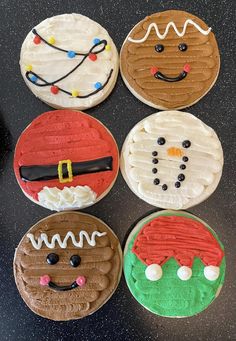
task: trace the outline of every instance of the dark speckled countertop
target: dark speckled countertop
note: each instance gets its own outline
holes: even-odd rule
[[[98,1],[92,0],[63,1],[55,0],[1,0],[0,7],[0,167],[0,340],[112,340],[168,340],[195,341],[236,340],[236,230],[234,225],[236,208],[235,201],[235,130],[236,126],[235,113],[236,104],[235,97],[235,40],[236,0],[230,0],[195,0],[167,1],[129,0]],[[130,293],[123,278],[114,296],[95,314],[82,320],[69,322],[53,322],[35,315],[28,309],[19,295],[13,278],[12,265],[14,250],[18,243],[29,227],[42,218],[50,214],[49,211],[34,204],[25,197],[16,183],[12,168],[14,146],[21,132],[36,116],[50,109],[28,90],[21,76],[18,63],[21,45],[30,29],[44,19],[58,14],[76,12],[87,16],[103,25],[109,31],[119,50],[125,37],[135,24],[149,14],[168,9],[181,9],[191,12],[204,20],[212,27],[218,41],[221,54],[221,70],[218,80],[208,95],[195,105],[187,110],[215,129],[223,145],[225,160],[224,172],[220,183],[215,193],[206,201],[190,210],[208,223],[214,228],[225,246],[227,263],[227,272],[225,284],[219,297],[207,310],[194,317],[182,319],[161,318],[149,312],[136,302]],[[103,103],[87,112],[102,121],[113,133],[120,149],[128,132],[137,122],[155,111],[138,100],[127,90],[120,77],[111,96]],[[129,190],[120,174],[118,179],[108,196],[98,203],[84,211],[99,217],[111,226],[123,243],[127,231],[132,223],[154,208],[140,200]]]

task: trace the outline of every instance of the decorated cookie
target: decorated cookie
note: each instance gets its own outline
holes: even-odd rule
[[[14,169],[17,180],[25,195],[34,202],[49,209],[58,211],[72,209],[80,209],[94,204],[106,195],[112,187],[116,179],[119,167],[119,158],[117,145],[111,133],[96,119],[84,113],[70,110],[58,110],[44,113],[38,117],[24,130],[19,139],[16,146],[14,160]]]
[[[45,20],[33,28],[24,41],[22,46],[20,60],[21,73],[26,83],[32,92],[44,102],[55,108],[87,109],[94,106],[106,99],[114,87],[117,78],[119,66],[117,50],[111,38],[106,30],[99,24],[90,19],[85,16],[78,14],[63,14]]]
[[[164,11],[147,17],[136,25],[128,35],[122,47],[121,54],[121,72],[124,82],[132,93],[141,101],[155,108],[162,109],[180,109],[192,105],[202,98],[211,88],[214,84],[218,76],[220,65],[220,58],[217,44],[213,31],[201,19],[187,12],[175,10]]]
[[[122,268],[121,262],[122,256],[118,238],[106,224],[97,218],[86,214],[75,212],[64,212],[52,215],[36,223],[21,240],[15,252],[14,263],[14,272],[16,284],[23,299],[30,309],[37,314],[53,320],[65,320],[78,319],[91,314],[100,308],[113,294],[119,282]]]
[[[180,209],[185,209],[198,204],[209,197],[215,190],[220,180],[222,174],[223,160],[223,153],[221,144],[214,130],[205,124],[199,119],[189,113],[174,111],[167,111],[154,114],[137,123],[129,133],[123,145],[121,156],[121,169],[123,176],[131,190],[140,198],[152,205],[163,208]]]
[[[223,247],[215,233],[206,223],[191,214],[181,211],[167,211],[163,211],[154,213],[141,220],[134,228],[127,241],[124,252],[124,273],[127,284],[132,294],[139,303],[152,312],[158,315],[169,317],[188,317],[196,314],[206,309],[211,302],[217,297],[223,285],[225,273],[225,260]]]

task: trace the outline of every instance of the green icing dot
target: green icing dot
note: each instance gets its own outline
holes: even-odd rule
[[[161,279],[154,282],[147,279],[145,275],[146,265],[141,262],[131,250],[138,231],[133,237],[128,246],[128,249],[124,257],[124,273],[129,289],[138,302],[154,313],[163,316],[177,317],[192,316],[204,310],[215,298],[218,290],[223,285],[225,273],[225,256],[223,259],[220,268],[220,275],[216,281],[208,281],[204,276],[204,265],[199,258],[195,258],[192,269],[192,277],[187,281],[181,281],[177,275],[178,265],[173,257],[163,265],[163,275]],[[221,243],[214,232],[205,224],[206,228],[208,228],[218,241],[223,248]],[[174,213],[177,215],[190,216],[178,213]],[[172,215],[170,214],[162,214],[165,215]],[[191,216],[192,220],[195,218]],[[148,219],[143,225],[147,223]]]

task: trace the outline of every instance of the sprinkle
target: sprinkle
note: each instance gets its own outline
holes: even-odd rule
[[[30,75],[30,78],[32,82],[36,83],[38,79],[35,75]]]
[[[73,97],[77,97],[78,95],[78,91],[74,89],[71,91],[72,98]]]
[[[34,44],[36,44],[37,45],[41,43],[41,38],[40,37],[36,35],[33,40]]]
[[[50,90],[52,91],[50,92],[56,95],[57,93],[58,95],[59,89],[57,86],[51,86]]]
[[[106,45],[105,48],[106,51],[110,51],[111,50],[111,46],[110,45]]]
[[[95,38],[94,37],[93,42],[94,45],[100,43],[100,39],[99,38]]]
[[[26,71],[32,71],[32,65],[28,64],[30,65],[26,65],[25,68]]]
[[[48,43],[52,45],[55,44],[55,38],[52,36],[51,36],[48,41]]]
[[[68,58],[74,58],[76,54],[74,51],[68,51],[67,54]]]
[[[96,54],[90,53],[89,55],[89,59],[92,61],[96,61],[97,59],[97,58]]]
[[[102,85],[100,82],[96,82],[94,85],[95,89],[99,89],[103,86]]]

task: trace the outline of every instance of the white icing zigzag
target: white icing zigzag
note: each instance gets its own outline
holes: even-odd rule
[[[52,235],[51,242],[49,242],[48,237],[46,233],[42,233],[36,241],[35,238],[33,234],[28,232],[27,236],[30,240],[32,244],[33,247],[38,250],[42,248],[43,241],[47,247],[51,249],[55,248],[55,245],[57,241],[60,247],[60,248],[65,249],[67,246],[67,242],[69,238],[71,238],[73,245],[76,247],[82,248],[83,246],[84,236],[90,246],[95,246],[96,244],[95,238],[96,236],[101,237],[107,234],[108,233],[104,232],[94,231],[90,237],[86,231],[82,230],[79,234],[79,242],[76,241],[74,233],[70,231],[68,232],[67,233],[63,241],[62,242],[61,238],[59,234]]]
[[[189,19],[185,21],[184,26],[182,32],[178,31],[178,30],[174,22],[169,22],[166,27],[164,34],[161,34],[156,23],[152,23],[150,24],[144,37],[140,39],[135,40],[130,37],[127,39],[131,42],[136,43],[141,43],[145,41],[148,37],[152,28],[154,28],[159,39],[165,39],[165,38],[169,31],[170,27],[173,27],[176,33],[179,37],[183,37],[185,35],[186,31],[188,25],[191,24],[201,33],[204,35],[208,35],[210,33],[211,29],[212,28],[208,28],[208,30],[204,30],[196,23],[193,20]]]

